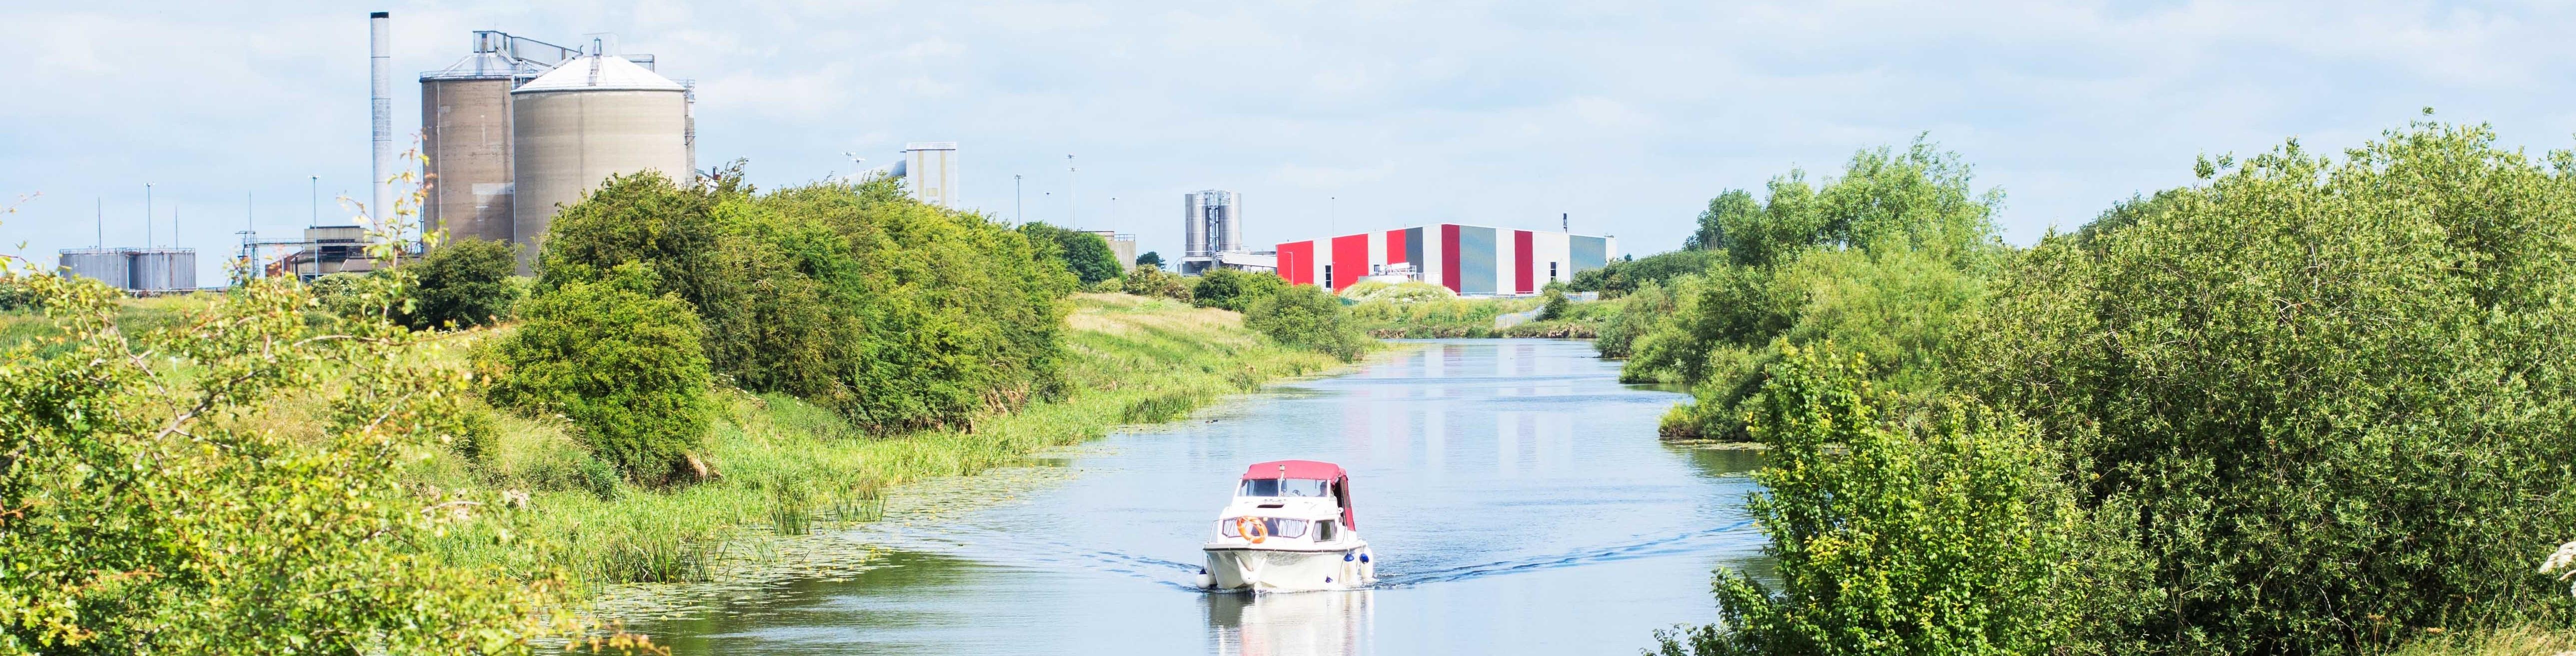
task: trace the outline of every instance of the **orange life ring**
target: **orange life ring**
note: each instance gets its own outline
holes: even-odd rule
[[[1235,521],[1238,535],[1246,539],[1253,544],[1259,544],[1264,542],[1268,534],[1265,522],[1258,518],[1250,516],[1238,516]]]

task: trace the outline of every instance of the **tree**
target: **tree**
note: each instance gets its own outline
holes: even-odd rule
[[[1047,255],[1075,274],[1080,284],[1087,286],[1105,280],[1121,276],[1124,270],[1105,239],[1097,234],[1060,228],[1041,222],[1030,222],[1021,226],[1020,230],[1033,243],[1043,243]]]
[[[1354,361],[1370,347],[1371,342],[1348,318],[1340,300],[1319,287],[1307,285],[1293,285],[1253,301],[1245,315],[1245,326],[1270,337],[1281,344],[1329,354],[1346,361]]]
[[[1149,251],[1140,255],[1135,259],[1134,264],[1140,266],[1144,266],[1148,265],[1160,267],[1165,266],[1165,262],[1158,252]]]
[[[1165,298],[1182,301],[1192,301],[1192,288],[1182,276],[1164,271],[1153,265],[1140,265],[1126,274],[1121,288],[1126,293],[1141,296]]]
[[[1216,268],[1200,276],[1191,288],[1192,303],[1201,307],[1214,307],[1239,312],[1247,311],[1254,301],[1288,287],[1286,281],[1275,275],[1245,272],[1224,268]]]
[[[2066,452],[2063,479],[2082,483],[2078,500],[2104,538],[2138,563],[2088,622],[2116,635],[2154,636],[2164,644],[2131,646],[2177,653],[2373,653],[2426,627],[2470,628],[2531,618],[2564,618],[2566,588],[2532,572],[2533,560],[2576,524],[2576,373],[2576,228],[2576,153],[2552,152],[2546,165],[2502,146],[2488,127],[2424,123],[2349,150],[2341,162],[2308,153],[2296,141],[2243,162],[2203,162],[2204,184],[2130,204],[2095,231],[2049,237],[1996,283],[1995,298],[1967,329],[1955,379],[1996,405],[2028,417]]]
[[[442,359],[412,356],[435,343],[384,319],[404,301],[403,276],[364,276],[353,293],[361,310],[344,315],[309,312],[309,289],[287,277],[245,281],[167,327],[118,326],[118,292],[94,281],[69,280],[0,255],[0,285],[23,287],[59,332],[0,350],[0,532],[0,652],[61,654],[488,653],[529,650],[526,637],[548,631],[539,617],[565,618],[571,609],[544,590],[486,572],[450,566],[421,548],[469,513],[508,512],[497,496],[417,489],[402,472],[423,451],[466,429],[467,375]],[[373,230],[378,261],[393,261],[395,239]]]
[[[629,479],[652,486],[666,483],[685,467],[685,455],[699,447],[712,422],[709,366],[700,343],[702,330],[693,311],[676,293],[653,294],[662,285],[648,265],[629,262],[609,271],[598,282],[573,282],[539,291],[523,308],[525,319],[516,331],[495,346],[484,365],[493,381],[487,394],[493,404],[532,413],[560,414],[573,425],[580,440],[596,455],[618,467]]]
[[[1720,624],[1659,635],[1665,655],[1774,654],[2045,654],[2062,646],[2078,618],[2067,617],[2070,504],[2051,474],[2052,463],[2035,430],[2009,415],[1956,399],[1915,407],[1868,384],[1873,368],[1862,358],[1782,344],[1751,431],[1768,449],[1747,509],[1771,541],[1764,551],[1775,560],[1781,588],[1776,592],[1739,570],[1722,570],[1719,577]]]
[[[412,269],[416,276],[413,308],[403,314],[404,323],[417,330],[446,326],[465,327],[488,325],[509,314],[510,306],[517,301],[518,288],[511,283],[516,257],[510,244],[478,239],[466,239],[441,244]]]
[[[1752,223],[1762,210],[1750,193],[1736,189],[1729,189],[1712,199],[1697,219],[1698,229],[1685,240],[1684,250],[1730,250],[1736,246],[1730,242],[1727,232],[1731,226],[1739,230]]]

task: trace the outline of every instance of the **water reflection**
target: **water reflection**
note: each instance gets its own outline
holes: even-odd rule
[[[1203,602],[1209,628],[1209,653],[1228,656],[1344,656],[1365,653],[1372,617],[1371,606],[1374,590],[1268,594],[1205,594]]]
[[[974,654],[1016,651],[1086,654],[1183,653],[1251,654],[1560,653],[1626,652],[1646,645],[1654,629],[1715,617],[1708,572],[1717,567],[1759,569],[1760,537],[1741,509],[1759,454],[1668,445],[1654,439],[1657,420],[1682,395],[1616,383],[1617,363],[1595,359],[1587,343],[1535,340],[1438,341],[1346,376],[1279,388],[1167,425],[1117,435],[1077,451],[1058,476],[1012,487],[1007,474],[966,479],[950,497],[910,488],[896,502],[915,505],[845,537],[894,550],[885,569],[842,581],[808,582],[733,596],[689,618],[638,622],[692,654],[883,653]],[[1358,527],[1379,556],[1380,587],[1368,591],[1214,596],[1189,588],[1210,523],[1245,463],[1289,458],[1335,461],[1353,473]]]

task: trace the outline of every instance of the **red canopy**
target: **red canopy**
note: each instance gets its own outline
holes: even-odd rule
[[[1326,462],[1303,460],[1284,460],[1251,464],[1241,479],[1251,480],[1282,478],[1308,479],[1329,481],[1336,499],[1342,510],[1342,522],[1344,526],[1356,528],[1355,515],[1346,472],[1338,465]]]
[[[1242,479],[1246,480],[1284,478],[1311,479],[1333,481],[1347,476],[1342,468],[1332,463],[1304,460],[1284,460],[1278,461],[1256,463],[1249,466]],[[1283,476],[1282,466],[1286,469]]]

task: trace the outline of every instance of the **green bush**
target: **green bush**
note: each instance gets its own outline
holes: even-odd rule
[[[1141,265],[1126,273],[1121,290],[1129,294],[1188,302],[1193,301],[1193,289],[1187,280],[1180,275],[1163,271],[1155,265]]]
[[[1086,286],[1121,276],[1124,270],[1105,238],[1097,234],[1061,228],[1040,222],[1031,222],[1021,226],[1019,230],[1031,243],[1036,245],[1045,258],[1058,262],[1077,277],[1080,284]]]
[[[412,307],[401,315],[404,323],[415,330],[430,329],[444,326],[465,327],[488,325],[508,316],[519,289],[511,280],[517,259],[510,244],[476,239],[443,243],[416,265],[404,268],[415,275]]]
[[[1255,301],[1245,315],[1245,326],[1268,336],[1282,344],[1332,355],[1345,361],[1356,361],[1373,343],[1347,320],[1341,301],[1317,286],[1293,285]]]
[[[1711,267],[1727,262],[1727,253],[1723,251],[1679,250],[1638,258],[1608,262],[1604,267],[1584,270],[1575,274],[1567,288],[1572,291],[1597,291],[1608,297],[1623,296],[1648,283],[1669,283],[1679,277],[1704,273]]]
[[[675,295],[653,296],[660,283],[648,266],[631,263],[612,269],[599,282],[574,282],[541,291],[522,306],[523,324],[489,352],[485,368],[493,373],[487,396],[494,404],[527,412],[560,414],[571,423],[583,444],[632,480],[649,485],[664,484],[685,467],[684,457],[700,446],[711,424],[714,408],[709,398],[710,373],[700,342],[702,329],[690,307]]]
[[[1563,319],[1567,314],[1572,303],[1565,292],[1560,288],[1552,286],[1544,294],[1544,301],[1539,313],[1535,318],[1538,321],[1553,321]]]
[[[1764,551],[1775,560],[1781,587],[1776,592],[1742,571],[1722,570],[1717,586],[1721,623],[1659,635],[1663,655],[1772,654],[2047,654],[2067,644],[2071,626],[2082,620],[2066,613],[2071,507],[2035,430],[2006,414],[1956,400],[1916,406],[1872,387],[1873,369],[1864,359],[1783,345],[1752,423],[1751,433],[1769,448],[1754,478],[1766,491],[1753,494],[1747,509],[1771,541]]]
[[[1596,350],[1603,358],[1622,359],[1632,356],[1634,343],[1656,324],[1677,311],[1676,298],[1691,295],[1696,285],[1697,276],[1685,276],[1674,280],[1669,294],[1663,282],[1647,281],[1619,299],[1620,307],[1604,324],[1595,343]]]
[[[424,347],[417,334],[378,319],[401,301],[398,276],[360,278],[349,292],[356,319],[305,316],[310,290],[286,278],[246,281],[206,303],[181,306],[178,322],[161,327],[119,326],[121,294],[98,283],[31,271],[0,271],[0,283],[24,286],[57,331],[47,339],[0,348],[0,574],[0,654],[494,653],[530,650],[525,640],[545,630],[532,619],[569,613],[549,592],[479,570],[451,566],[419,549],[471,513],[508,513],[493,495],[420,489],[406,483],[404,469],[459,430],[466,372],[407,353]]]
[[[2527,618],[2563,626],[2571,606],[2564,587],[2531,569],[2576,521],[2576,307],[2576,153],[2554,152],[2546,166],[2499,146],[2486,127],[2419,124],[2330,160],[2291,145],[2244,162],[2203,162],[2205,185],[2156,195],[2117,210],[2103,229],[2049,237],[1996,285],[1995,298],[1958,357],[1960,383],[2036,422],[2061,449],[2098,533],[2134,566],[2087,620],[2129,640],[2109,643],[2114,651],[2205,654],[2372,653],[2428,628],[2493,626]]]
[[[686,300],[705,323],[705,352],[713,371],[750,391],[788,393],[825,405],[867,428],[886,431],[959,424],[977,412],[1010,408],[1059,389],[1063,298],[1074,289],[1074,277],[1023,235],[981,216],[928,206],[909,199],[890,181],[815,184],[757,194],[729,183],[686,190],[650,176],[618,178],[555,219],[539,287],[591,279],[624,262],[646,263],[667,276],[656,290]]]
[[[1260,298],[1287,287],[1286,281],[1275,275],[1260,273],[1249,273],[1218,267],[1200,276],[1191,287],[1191,303],[1201,307],[1213,307],[1239,312],[1247,311],[1252,303]]]
[[[1158,252],[1149,251],[1138,256],[1133,263],[1139,266],[1150,265],[1161,267],[1166,264]]]

